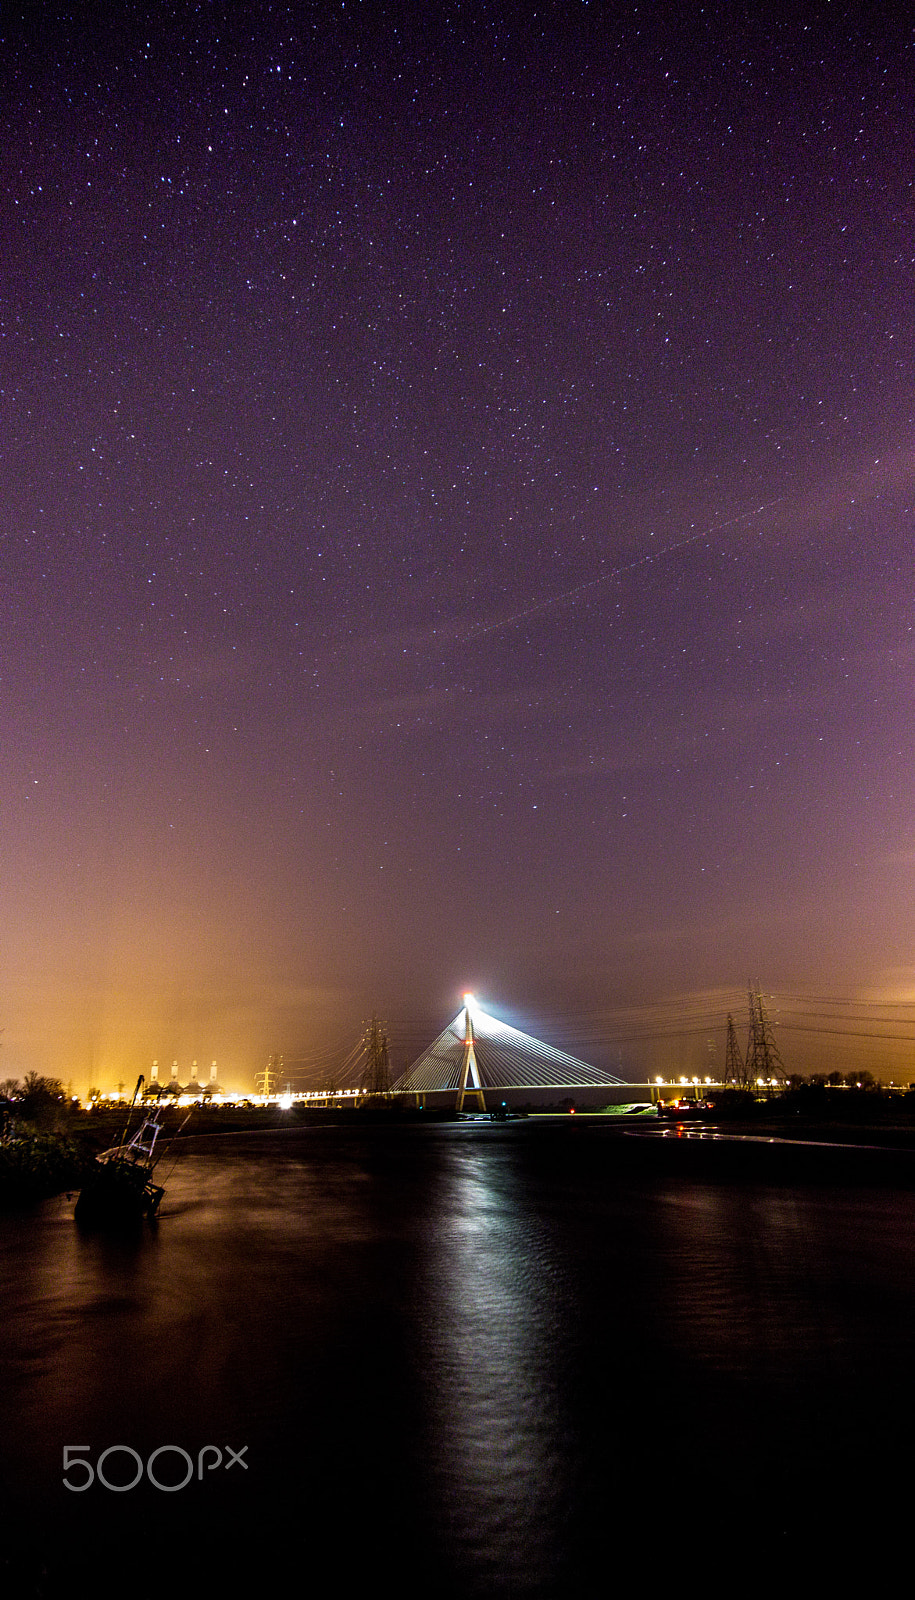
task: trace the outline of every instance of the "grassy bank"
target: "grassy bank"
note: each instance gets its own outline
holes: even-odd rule
[[[78,1189],[93,1160],[92,1153],[83,1142],[57,1134],[37,1134],[10,1139],[0,1145],[0,1207],[23,1205],[72,1189]]]

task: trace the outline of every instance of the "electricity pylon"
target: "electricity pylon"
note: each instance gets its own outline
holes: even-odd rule
[[[727,1040],[724,1078],[727,1085],[733,1085],[737,1087],[745,1087],[747,1081],[745,1068],[737,1036],[732,1014],[728,1013],[727,1022]]]
[[[390,1092],[389,1050],[387,1033],[383,1024],[374,1016],[363,1037],[363,1051],[366,1063],[363,1071],[361,1085],[364,1095],[376,1098],[386,1097]]]
[[[755,990],[750,984],[749,991],[750,1028],[748,1042],[746,1070],[750,1087],[761,1081],[767,1086],[778,1075],[784,1080],[787,1076],[773,1032],[766,1013],[758,980]]]
[[[270,1058],[268,1066],[261,1072],[256,1073],[255,1077],[256,1087],[267,1098],[276,1093],[283,1066],[283,1055],[274,1053]]]

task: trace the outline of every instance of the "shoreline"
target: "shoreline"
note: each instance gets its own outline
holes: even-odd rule
[[[266,1109],[226,1123],[224,1118],[202,1116],[196,1127],[185,1129],[168,1152],[169,1160],[181,1160],[182,1154],[219,1152],[235,1156],[276,1140],[278,1147],[296,1136],[320,1146],[355,1135],[374,1144],[391,1136],[421,1137],[429,1128],[448,1129],[451,1136],[495,1142],[523,1138],[539,1156],[547,1148],[558,1173],[569,1158],[599,1159],[605,1172],[666,1169],[672,1175],[700,1181],[798,1182],[826,1180],[834,1184],[915,1187],[915,1123],[821,1121],[813,1118],[663,1122],[643,1114],[609,1116],[603,1112],[534,1111],[502,1120],[468,1117],[326,1111],[296,1117],[268,1115]],[[23,1138],[0,1148],[9,1153],[5,1171],[0,1164],[0,1212],[26,1209],[47,1199],[77,1191],[94,1156],[90,1139],[70,1133]],[[605,1155],[612,1145],[612,1163]]]

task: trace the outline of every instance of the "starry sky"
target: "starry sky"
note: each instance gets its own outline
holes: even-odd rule
[[[723,1056],[727,1011],[745,1028],[747,980],[761,981],[788,1070],[868,1069],[915,1078],[913,497],[915,493],[915,30],[859,6],[347,4],[3,8],[0,212],[0,1076],[49,1071],[80,1089],[146,1071],[151,1060],[218,1060],[220,1081],[246,1086],[275,1050],[302,1086],[351,1045],[372,1011],[387,1019],[400,1066],[454,1015],[467,987],[496,1015],[613,1071],[670,1070]]]

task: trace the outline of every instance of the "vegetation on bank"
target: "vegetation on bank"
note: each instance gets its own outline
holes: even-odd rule
[[[27,1203],[80,1187],[95,1157],[76,1141],[56,1134],[40,1134],[5,1140],[0,1145],[0,1206]]]
[[[23,1082],[9,1079],[0,1084],[0,1206],[25,1204],[80,1187],[94,1158],[90,1142],[73,1135],[70,1107],[59,1081],[30,1073]]]
[[[711,1093],[709,1097],[716,1116],[724,1119],[807,1120],[815,1122],[868,1122],[915,1118],[915,1089],[883,1086],[867,1072],[857,1075],[802,1078],[794,1075],[785,1085],[765,1094],[750,1089],[730,1088]]]

